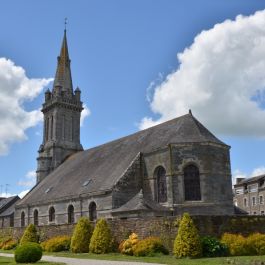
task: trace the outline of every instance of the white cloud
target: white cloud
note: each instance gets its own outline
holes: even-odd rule
[[[30,187],[30,188],[34,186],[36,183],[36,172],[34,170],[27,172],[26,176],[22,179],[23,180],[18,181],[17,185],[19,186]]]
[[[140,124],[140,128],[143,129],[175,117],[188,113],[188,109],[192,109],[194,115],[207,127],[217,133],[224,135],[244,135],[265,137],[265,113],[264,109],[265,81],[265,11],[260,11],[249,17],[237,16],[235,20],[227,20],[222,23],[215,25],[212,29],[202,32],[195,37],[193,44],[182,52],[178,54],[179,68],[174,72],[168,75],[160,85],[156,86],[150,106],[153,112],[160,115],[159,119],[155,120],[149,117],[144,117]]]
[[[265,174],[265,167],[264,166],[260,166],[262,167],[259,167],[253,170],[252,174],[251,172],[251,177],[259,176],[260,175]]]
[[[18,195],[21,199],[31,190],[27,189],[29,190],[25,190],[19,193]]]
[[[91,113],[90,109],[85,105],[87,104],[83,104],[83,108],[84,108],[82,112],[81,113],[80,125],[82,126],[86,117],[90,115]]]
[[[42,113],[38,110],[26,111],[23,105],[26,102],[34,99],[52,79],[30,79],[26,76],[25,71],[22,67],[15,65],[12,61],[5,58],[0,58],[0,155],[7,154],[9,149],[10,144],[27,139],[25,132],[27,129],[34,126],[42,120]]]

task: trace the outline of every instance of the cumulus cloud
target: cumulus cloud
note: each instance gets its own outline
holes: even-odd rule
[[[85,105],[87,104],[83,104],[83,108],[84,108],[82,112],[81,111],[80,125],[83,126],[84,120],[87,116],[89,116],[91,113],[90,109]]]
[[[0,58],[0,155],[8,154],[10,144],[27,139],[25,132],[27,129],[34,126],[42,120],[42,113],[38,110],[26,111],[23,104],[27,101],[33,100],[37,96],[38,96],[43,89],[52,79],[30,79],[26,76],[25,71],[22,67],[15,65],[12,61],[5,58]]]
[[[28,171],[24,178],[22,180],[18,181],[17,185],[19,186],[30,187],[30,188],[34,186],[36,183],[36,172],[33,170],[29,171]]]
[[[186,48],[183,52],[178,54],[179,66],[177,70],[167,76],[154,90],[153,96],[150,105],[153,112],[160,115],[160,119],[154,119],[151,117],[144,117],[141,122],[139,128],[143,129],[175,117],[188,113],[188,109],[192,109],[193,114],[207,127],[216,133],[223,135],[230,135],[235,136],[243,135],[265,137],[265,115],[264,106],[265,102],[264,98],[265,92],[265,10],[257,12],[253,15],[249,16],[238,15],[235,20],[227,20],[222,23],[216,25],[209,30],[203,31],[196,36],[191,46]]]

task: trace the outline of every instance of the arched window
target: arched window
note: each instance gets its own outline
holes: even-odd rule
[[[157,189],[157,201],[161,203],[166,202],[167,200],[167,187],[166,174],[166,170],[161,166],[160,166],[155,169],[155,173]]]
[[[68,208],[68,222],[69,224],[73,224],[74,222],[74,209],[73,205],[69,205]]]
[[[33,218],[34,220],[33,221],[35,226],[38,226],[38,210],[35,209],[34,211]]]
[[[96,204],[95,202],[91,202],[89,206],[89,217],[90,221],[95,221],[97,219],[97,215]]]
[[[200,180],[200,178],[199,169],[194,165],[189,165],[184,168],[184,183],[185,191],[184,189],[185,195],[185,200],[188,201],[196,201],[201,200]]]
[[[49,208],[49,222],[54,222],[55,220],[55,210],[53,206]]]
[[[24,227],[25,225],[25,215],[24,211],[22,211],[21,216],[21,227]]]

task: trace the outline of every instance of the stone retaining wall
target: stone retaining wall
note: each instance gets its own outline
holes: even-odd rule
[[[150,218],[132,219],[118,219],[108,220],[114,236],[118,242],[128,237],[131,232],[135,232],[142,238],[149,236],[159,236],[169,248],[171,247],[177,232],[178,226],[178,219],[175,217],[148,217]],[[210,235],[220,237],[224,232],[239,233],[246,235],[255,232],[265,233],[265,216],[192,216],[193,219],[201,235]],[[39,226],[38,228],[40,236],[40,240],[42,241],[48,238],[58,235],[71,235],[74,227],[74,225],[51,225],[49,226]],[[2,228],[0,231],[0,236],[11,235],[15,238],[20,238],[25,228]]]

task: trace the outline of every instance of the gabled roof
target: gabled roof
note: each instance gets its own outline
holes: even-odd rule
[[[190,113],[147,129],[102,145],[74,154],[36,186],[23,198],[19,205],[37,203],[41,203],[45,201],[65,198],[71,196],[76,197],[81,194],[85,194],[90,193],[110,190],[120,178],[133,160],[139,153],[147,153],[165,147],[171,143],[204,143],[209,142],[214,143],[228,147],[210,132],[198,121]],[[90,182],[85,186],[85,182]]]
[[[0,201],[0,214],[7,210],[10,207],[14,204],[20,199],[19,196],[10,196],[12,197],[4,198],[1,200]]]

